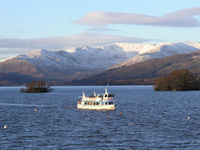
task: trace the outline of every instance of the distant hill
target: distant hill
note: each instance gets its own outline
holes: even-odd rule
[[[37,80],[40,78],[30,76],[28,75],[24,75],[17,73],[0,73],[0,79],[1,77],[0,85],[5,86],[10,86],[23,85],[31,81],[32,80]]]
[[[21,85],[29,82],[33,79],[45,79],[46,81],[50,81],[55,85],[59,85],[71,80],[75,79],[76,80],[89,76],[110,68],[114,69],[120,67],[132,65],[136,63],[145,61],[151,59],[158,58],[162,58],[168,56],[179,54],[184,54],[193,52],[200,51],[200,42],[182,42],[180,43],[170,43],[148,44],[122,43],[118,43],[110,44],[95,48],[88,46],[81,46],[73,49],[65,50],[49,50],[41,49],[33,51],[28,53],[15,56],[16,57],[9,58],[0,62],[0,85]],[[115,72],[119,74],[113,76],[119,76],[122,74],[119,72]],[[139,84],[144,82],[138,81]],[[142,75],[138,80],[142,78],[143,79]],[[145,70],[140,70],[140,72]],[[138,72],[136,73],[139,76]]]
[[[119,68],[110,69],[102,72],[98,74],[85,78],[81,80],[75,80],[67,84],[78,85],[105,85],[108,83],[112,85],[113,84],[119,84],[117,85],[124,84],[153,84],[154,80],[158,78],[167,75],[173,71],[179,69],[187,69],[191,71],[193,73],[197,75],[200,75],[200,52],[192,52],[194,53],[186,54],[182,54],[170,56],[162,58],[159,58],[148,60],[144,62],[137,63],[132,65]]]

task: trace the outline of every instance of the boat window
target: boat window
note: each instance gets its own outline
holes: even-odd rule
[[[109,94],[108,98],[109,97],[114,97],[114,94]]]

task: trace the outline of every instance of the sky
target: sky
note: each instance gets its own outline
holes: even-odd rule
[[[65,50],[86,45],[96,47],[112,43],[161,43],[176,42],[191,41],[200,42],[200,0],[134,0],[0,0],[0,60],[20,54],[39,49],[46,49],[48,50],[61,49]]]

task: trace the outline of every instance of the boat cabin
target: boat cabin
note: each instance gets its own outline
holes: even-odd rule
[[[114,94],[109,94],[107,91],[107,89],[105,89],[105,93],[104,94],[100,94],[96,95],[95,91],[94,94],[95,95],[89,96],[85,96],[84,92],[83,91],[83,96],[79,97],[78,100],[77,108],[82,109],[100,109],[113,110],[115,109],[115,105]]]

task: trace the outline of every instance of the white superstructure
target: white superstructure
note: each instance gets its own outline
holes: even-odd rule
[[[95,92],[94,91],[94,95],[90,96],[85,96],[84,92],[83,91],[83,96],[81,96],[78,100],[77,108],[80,109],[88,109],[105,110],[114,110],[115,108],[115,103],[114,94],[109,94],[107,91],[107,89],[105,89],[105,93],[102,95],[98,94],[97,96]]]

